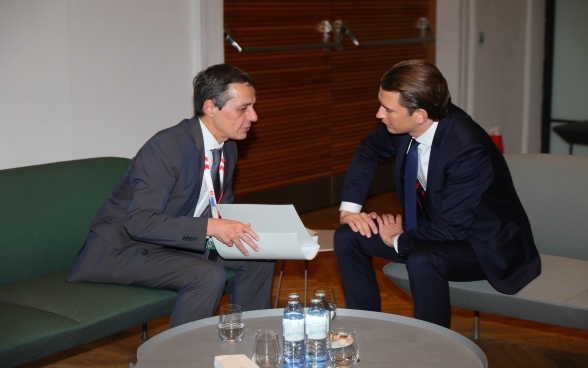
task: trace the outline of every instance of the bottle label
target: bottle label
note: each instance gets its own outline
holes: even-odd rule
[[[301,320],[283,320],[283,334],[285,341],[300,341],[304,339],[304,320],[300,319]]]
[[[327,332],[327,324],[325,318],[322,316],[312,316],[306,315],[306,331],[308,339],[316,340],[320,340],[326,338]]]

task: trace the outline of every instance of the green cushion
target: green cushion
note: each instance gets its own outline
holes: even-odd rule
[[[169,315],[175,303],[177,296],[175,292],[122,285],[94,283],[66,283],[65,278],[70,270],[64,270],[5,286],[0,287],[0,350],[0,362],[10,362],[14,365],[60,351]]]
[[[110,157],[69,161],[0,171],[0,234],[0,249],[3,255],[0,259],[0,366],[14,366],[82,344],[169,315],[177,298],[176,292],[121,285],[94,283],[67,283],[65,279],[76,258],[96,214],[127,170],[130,160]],[[228,269],[227,274],[229,280],[225,292],[231,294],[235,272]]]
[[[72,267],[79,250],[82,246],[91,224],[98,211],[112,192],[128,167],[130,159],[106,157],[62,162],[4,170],[0,170],[0,204],[0,249],[3,255],[0,259],[0,286],[47,273]]]
[[[71,319],[38,309],[11,303],[0,302],[0,344],[0,367],[11,367],[48,355],[44,352],[55,352],[64,350],[63,346],[70,346],[70,340],[77,323]]]

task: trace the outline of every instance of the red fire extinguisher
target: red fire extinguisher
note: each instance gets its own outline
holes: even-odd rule
[[[492,140],[498,149],[501,153],[504,153],[504,149],[503,144],[502,137],[500,133],[499,128],[500,127],[496,126],[490,129],[490,136]]]

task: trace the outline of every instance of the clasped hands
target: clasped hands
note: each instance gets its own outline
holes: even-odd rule
[[[220,219],[210,218],[208,221],[207,236],[213,236],[219,240],[224,244],[230,247],[234,245],[246,256],[248,256],[249,252],[245,244],[249,246],[253,251],[257,252],[259,251],[259,247],[255,241],[259,241],[259,235],[251,228],[251,224],[245,224],[241,222],[225,219]]]
[[[373,234],[379,234],[385,244],[390,247],[393,247],[394,238],[403,232],[402,225],[402,216],[400,215],[385,214],[379,215],[375,212],[367,213],[363,212],[359,213],[355,213],[347,211],[340,211],[340,220],[341,224],[347,224],[354,232],[358,232],[363,236],[370,238]]]

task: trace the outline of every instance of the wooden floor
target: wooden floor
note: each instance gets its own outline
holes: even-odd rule
[[[486,314],[482,313],[480,325],[481,339],[476,342],[487,356],[490,367],[588,367],[588,331],[560,327]],[[140,328],[139,327],[24,365],[23,367],[113,367],[129,368],[129,363],[136,363],[136,352],[139,345],[143,342],[140,337]],[[308,282],[310,291],[317,286],[329,285],[335,289],[338,307],[345,308],[345,303],[338,268],[333,251],[320,254],[309,263]],[[384,312],[412,317],[412,305],[410,297],[403,292],[387,279],[381,269],[388,261],[376,258],[374,265],[378,275],[382,298],[382,308]],[[279,307],[284,307],[289,291],[303,293],[304,281],[304,261],[288,261],[285,266],[284,280],[279,298]],[[338,207],[334,206],[300,215],[302,221],[308,228],[323,229],[336,229],[338,225]],[[387,193],[369,198],[364,208],[369,211],[393,213],[399,212],[395,193]],[[473,311],[454,309],[452,315],[452,329],[471,339],[473,332]],[[148,324],[151,336],[167,329],[168,319],[164,318]],[[282,264],[278,261],[274,281],[274,297],[277,287],[277,277]],[[220,304],[227,303],[226,295]]]

